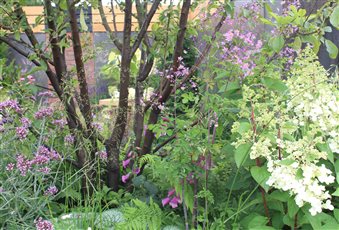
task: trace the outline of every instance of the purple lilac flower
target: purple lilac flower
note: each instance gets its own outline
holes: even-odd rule
[[[34,221],[35,225],[37,230],[54,230],[53,224],[49,221],[47,220],[43,220],[40,216],[38,219]]]
[[[47,117],[51,117],[53,115],[54,111],[51,107],[47,107],[49,108],[43,108],[36,112],[34,116],[37,119],[41,119]]]
[[[27,137],[28,133],[28,129],[25,127],[16,127],[16,136],[21,140],[25,139]]]
[[[54,186],[50,186],[45,192],[44,195],[46,196],[50,196],[55,195],[58,191],[57,187],[53,185]]]

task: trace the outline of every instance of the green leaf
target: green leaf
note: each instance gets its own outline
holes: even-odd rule
[[[331,15],[330,16],[330,21],[332,25],[338,29],[339,29],[339,5],[337,5],[334,9]]]
[[[285,85],[285,83],[279,79],[277,79],[269,77],[263,77],[261,81],[268,89],[276,91],[283,93],[287,91],[286,90],[289,88]]]
[[[294,217],[297,213],[299,209],[299,208],[295,202],[294,198],[292,197],[290,197],[287,202],[288,214],[290,218],[294,218]]]
[[[249,222],[248,227],[250,229],[262,229],[262,227],[266,225],[268,221],[267,217],[258,215],[256,216],[254,216],[252,220]]]
[[[234,155],[235,161],[238,168],[244,163],[247,158],[248,158],[250,149],[252,145],[253,144],[246,143],[241,145],[235,150]]]
[[[339,196],[339,188],[335,189],[337,190],[331,195],[335,196]]]
[[[271,38],[269,42],[270,47],[276,52],[278,52],[283,48],[285,41],[283,36],[281,35],[279,35],[279,36]]]
[[[273,191],[270,195],[269,193],[269,197],[272,199],[275,199],[280,201],[285,202],[289,199],[290,196],[289,196],[288,192],[286,192],[275,190],[277,191]]]
[[[330,58],[335,59],[337,57],[338,53],[338,49],[336,45],[331,41],[327,39],[325,41],[326,48],[329,54]]]
[[[262,187],[263,187],[266,192],[268,192],[269,189],[269,185],[266,184],[267,181],[270,176],[270,174],[267,170],[267,167],[265,166],[260,167],[256,166],[254,166],[250,169],[251,173],[251,174],[255,181]]]
[[[339,209],[335,208],[333,212],[334,214],[334,216],[339,223]]]
[[[80,24],[83,31],[88,31],[88,27],[86,23],[84,13],[82,8],[81,7],[80,14]]]

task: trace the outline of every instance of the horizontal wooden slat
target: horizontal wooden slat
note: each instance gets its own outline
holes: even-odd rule
[[[31,26],[35,26],[35,21],[38,16],[43,14],[44,10],[42,6],[28,6],[23,8],[27,16],[28,21]],[[105,31],[104,27],[101,23],[101,17],[98,9],[92,9],[92,24],[93,32],[103,32]],[[114,8],[116,17],[117,31],[122,32],[123,31],[124,17],[124,12],[119,9],[118,7]],[[150,31],[154,23],[159,21],[160,12],[168,8],[166,6],[160,6],[154,16],[150,25],[148,29]],[[113,17],[109,7],[104,7],[105,15],[110,26],[113,31],[113,22],[112,24]],[[33,28],[33,32],[44,32],[45,28],[44,22],[41,23],[44,23]],[[138,27],[137,21],[133,16],[132,21],[132,30],[136,30]],[[197,12],[191,12],[189,18],[191,19],[197,16]],[[133,7],[133,13],[137,13],[135,7]],[[151,7],[149,6],[148,10]]]

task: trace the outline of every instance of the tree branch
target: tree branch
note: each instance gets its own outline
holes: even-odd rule
[[[131,53],[131,57],[133,57],[134,54],[139,47],[141,43],[141,42],[145,35],[147,31],[149,25],[159,5],[161,0],[155,0],[151,7],[151,8],[144,21],[142,25],[135,41],[132,47]]]
[[[106,31],[109,35],[111,39],[119,51],[122,52],[122,45],[118,39],[115,35],[115,34],[111,29],[107,21],[103,7],[102,0],[98,0],[98,7],[102,22],[102,24],[104,27]],[[116,25],[115,28],[116,30]],[[114,20],[115,22],[115,19]]]

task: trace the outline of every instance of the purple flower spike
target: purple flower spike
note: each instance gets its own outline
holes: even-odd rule
[[[122,176],[122,182],[125,183],[126,183],[130,176],[130,173],[127,174]]]

